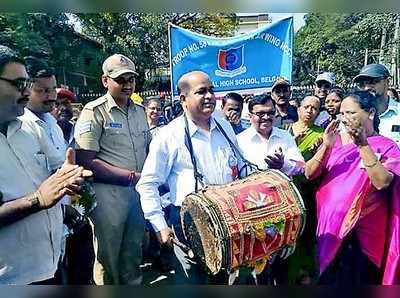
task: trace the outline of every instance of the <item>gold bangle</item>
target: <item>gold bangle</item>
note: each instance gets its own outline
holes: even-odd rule
[[[314,160],[318,162],[319,163],[323,162],[321,161],[323,160],[320,160],[315,157],[314,156]]]
[[[369,165],[368,165],[363,162],[363,163],[366,168],[370,168],[375,167],[378,163],[378,159],[375,159],[375,162],[373,164]]]

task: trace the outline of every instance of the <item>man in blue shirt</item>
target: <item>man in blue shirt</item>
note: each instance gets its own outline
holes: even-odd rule
[[[222,111],[225,117],[230,123],[236,135],[240,133],[245,130],[245,129],[242,124],[241,120],[241,116],[243,108],[243,103],[244,101],[241,95],[237,93],[232,92],[227,94],[222,98]]]

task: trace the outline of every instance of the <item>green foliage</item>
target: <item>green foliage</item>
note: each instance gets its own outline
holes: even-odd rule
[[[87,40],[76,34],[66,14],[62,13],[55,14],[43,13],[2,13],[0,16],[0,44],[6,45],[20,52],[22,56],[32,55],[38,57],[46,59],[48,62],[56,71],[59,83],[63,83],[63,74],[70,72],[84,72],[90,76],[98,80],[101,73],[98,66],[103,57],[100,50],[101,46]],[[89,66],[84,60],[88,57],[94,61]],[[94,81],[96,86],[96,80]]]
[[[394,14],[387,13],[383,14],[371,14],[363,13],[343,14],[331,13],[333,14],[311,13],[305,16],[306,25],[297,32],[295,39],[294,78],[295,84],[311,84],[319,71],[331,71],[336,73],[339,84],[348,84],[357,73],[364,63],[364,59],[365,49],[379,51],[383,29],[386,28],[388,41],[383,49],[386,54],[391,44],[390,40],[393,38],[394,18]],[[376,55],[371,57],[368,63],[376,62]],[[385,55],[387,62],[389,55]]]
[[[76,18],[82,24],[84,34],[97,40],[103,44],[105,53],[109,54],[116,53],[125,54],[134,60],[139,73],[137,84],[140,90],[144,84],[145,78],[144,73],[146,69],[153,69],[162,66],[169,66],[168,33],[168,24],[169,22],[200,33],[218,36],[228,36],[233,34],[237,25],[237,21],[234,15],[188,13],[184,14],[170,13],[163,14],[143,13],[108,13],[75,14]]]

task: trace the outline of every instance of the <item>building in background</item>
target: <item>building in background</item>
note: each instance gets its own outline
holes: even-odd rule
[[[264,13],[258,14],[251,13],[247,14],[243,13],[239,13],[238,12],[237,17],[239,21],[239,24],[235,35],[239,35],[248,33],[268,24],[272,22],[272,20],[269,15],[269,14]]]

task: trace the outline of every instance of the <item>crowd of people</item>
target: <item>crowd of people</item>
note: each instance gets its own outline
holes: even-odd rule
[[[398,192],[400,177],[400,103],[396,90],[390,87],[390,75],[385,66],[378,64],[365,65],[353,80],[358,89],[344,90],[336,85],[334,73],[324,72],[316,77],[314,93],[293,101],[290,82],[283,78],[276,79],[269,93],[247,96],[232,91],[217,101],[209,75],[201,71],[192,71],[182,76],[178,83],[179,104],[164,106],[157,97],[147,98],[143,105],[134,103],[130,96],[135,90],[136,67],[130,58],[117,53],[109,57],[103,62],[101,82],[107,91],[105,95],[85,105],[75,120],[72,103],[78,101],[72,91],[58,88],[54,72],[42,58],[22,57],[6,46],[0,46],[0,284],[54,284],[143,285],[143,264],[149,259],[167,274],[173,276],[170,282],[176,284],[264,284],[268,285],[309,284],[400,284],[400,198]],[[208,185],[223,185],[252,174],[256,168],[258,172],[272,169],[280,171],[292,180],[303,197],[306,209],[306,225],[294,248],[282,255],[274,255],[262,273],[255,275],[253,268],[242,268],[236,273],[224,271],[213,276],[191,257],[185,247],[190,245],[184,235],[180,213],[181,207],[187,195]],[[71,203],[76,196],[80,197],[87,182],[93,189],[96,204],[87,214]],[[248,169],[246,162],[256,166]]]

